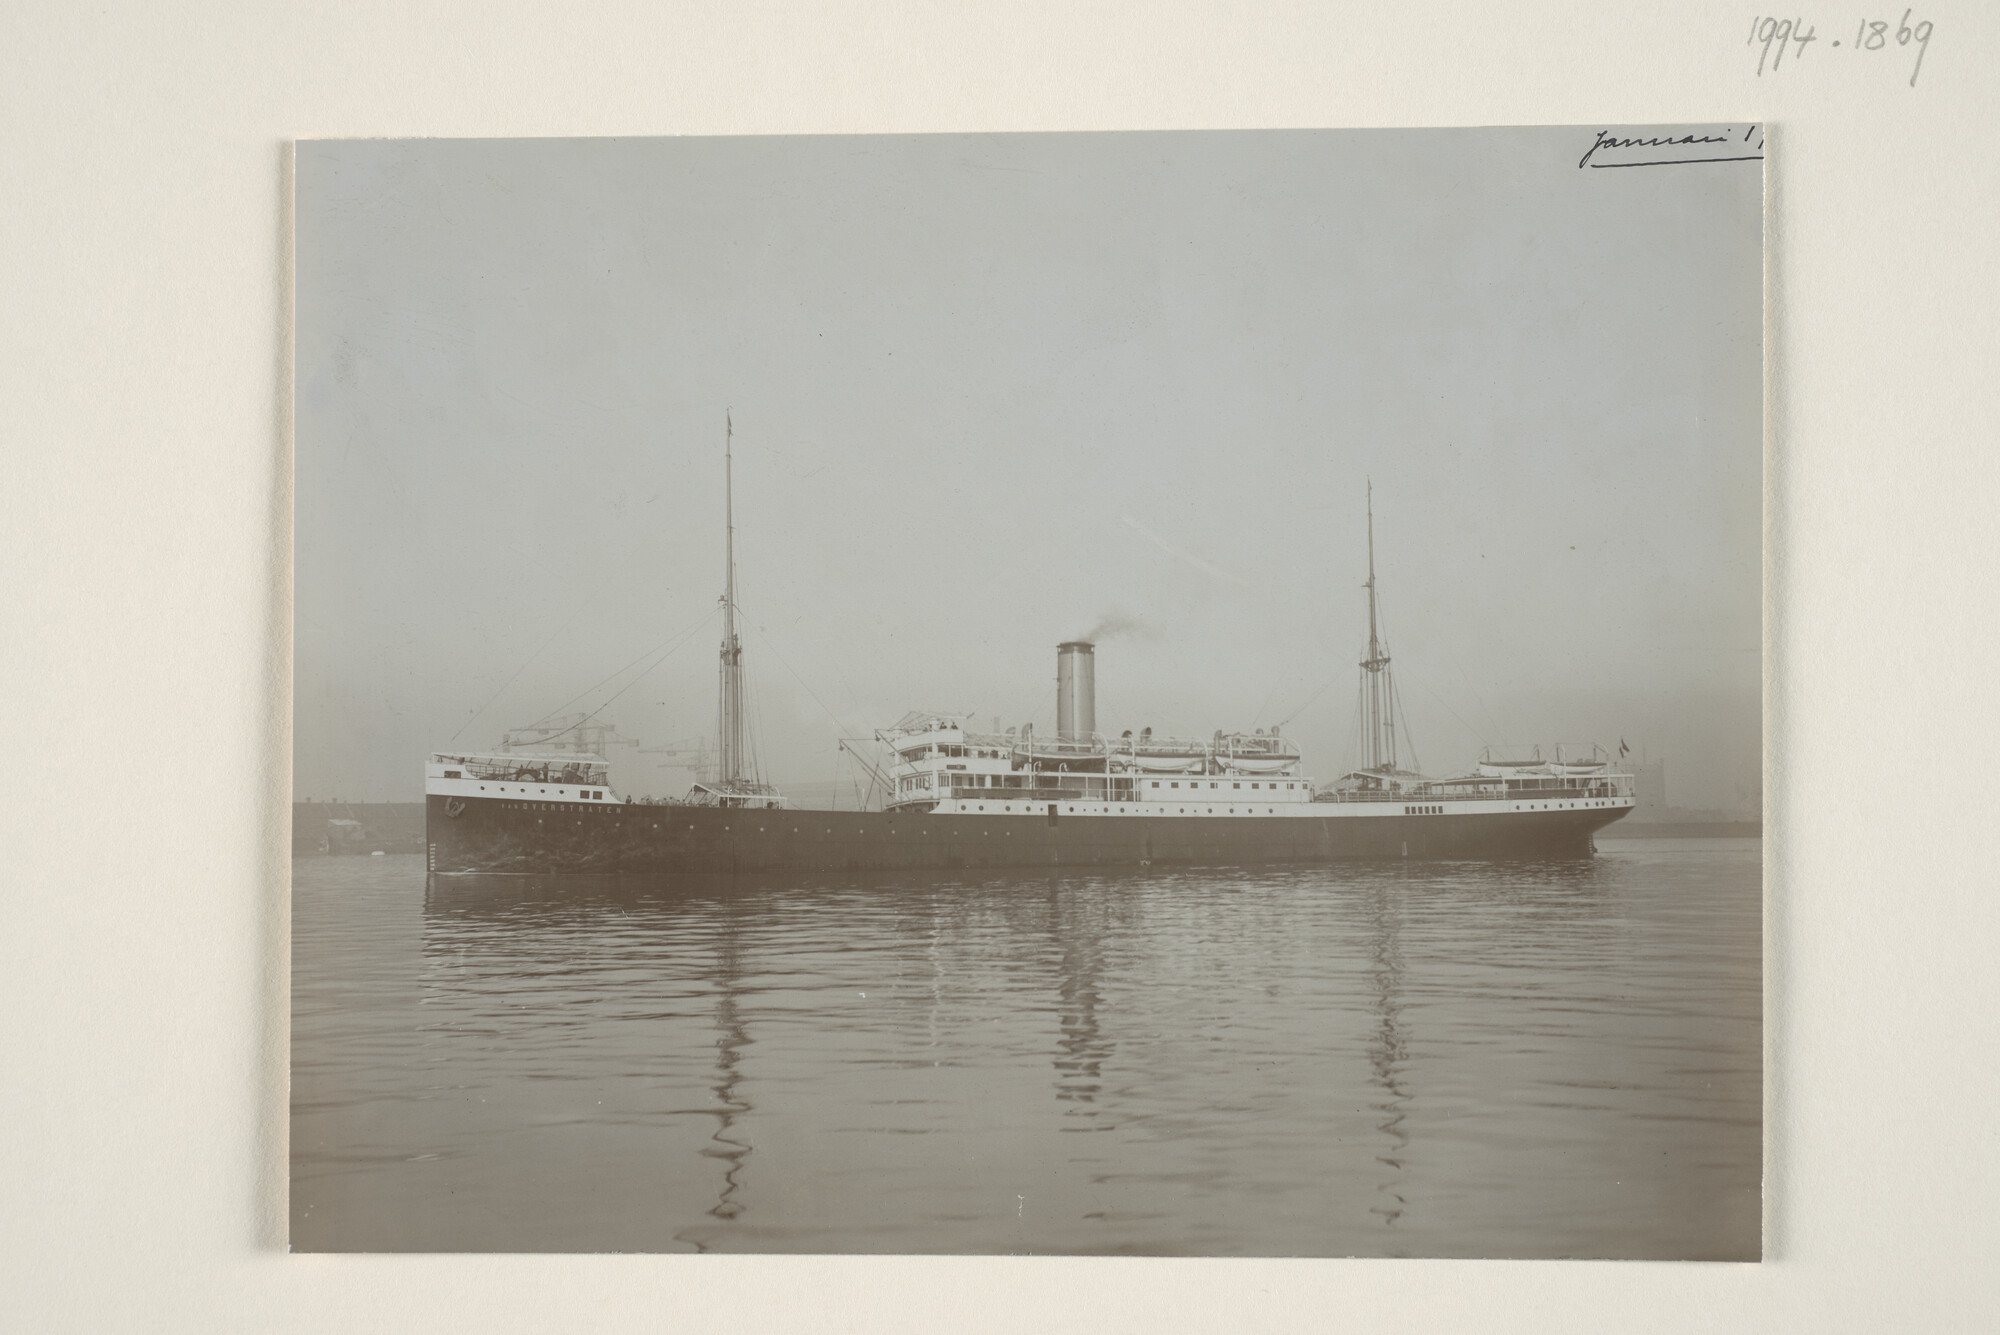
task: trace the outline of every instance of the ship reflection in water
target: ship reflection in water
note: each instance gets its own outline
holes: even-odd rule
[[[1759,852],[1754,840],[1618,843],[1596,858],[1544,864],[1449,864],[766,882],[424,878],[420,858],[303,859],[295,863],[293,1245],[300,1250],[573,1250],[1493,1256],[1755,1257],[1759,1238]]]
[[[1075,1105],[1063,1111],[1070,1124],[1059,1127],[1065,1131],[1110,1131],[1114,1126],[1095,1105],[1101,1086],[1104,1066],[1113,1053],[1098,1020],[1108,897],[1097,892],[1104,882],[1094,880],[1080,885],[1050,881],[1048,894],[1050,947],[1056,959],[1059,1037],[1054,1061],[1057,1099]]]

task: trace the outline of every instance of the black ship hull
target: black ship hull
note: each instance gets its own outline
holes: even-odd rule
[[[1594,832],[1627,813],[1625,807],[1580,807],[1534,811],[1260,817],[1174,817],[878,812],[515,801],[430,795],[427,800],[426,854],[431,873],[655,875],[1162,864],[1213,865],[1400,859],[1505,859],[1588,855]]]

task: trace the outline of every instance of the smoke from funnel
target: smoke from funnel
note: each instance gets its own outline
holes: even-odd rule
[[[1076,639],[1094,644],[1109,638],[1128,636],[1150,638],[1157,635],[1157,629],[1143,619],[1116,612],[1102,614],[1096,624]]]

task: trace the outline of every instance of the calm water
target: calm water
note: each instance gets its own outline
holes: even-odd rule
[[[1612,841],[1591,861],[1498,867],[1470,864],[821,880],[810,884],[440,880],[428,888],[418,856],[295,860],[292,1245],[299,1250],[577,1250],[1755,1258],[1760,1218],[1760,844],[1751,840]]]

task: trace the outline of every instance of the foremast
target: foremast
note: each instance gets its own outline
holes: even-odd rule
[[[750,746],[742,669],[742,647],[737,625],[733,511],[733,418],[725,412],[725,581],[721,599],[723,631],[719,657],[719,703],[716,739],[717,770],[713,780],[696,783],[687,800],[702,805],[777,807],[785,801],[776,788],[760,780]]]
[[[725,587],[721,599],[723,614],[723,633],[720,650],[720,696],[718,718],[718,784],[725,791],[738,787],[744,779],[746,740],[742,692],[742,647],[737,631],[733,545],[733,420],[727,411],[725,417]]]

